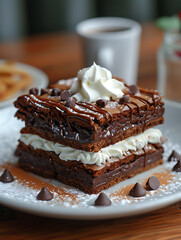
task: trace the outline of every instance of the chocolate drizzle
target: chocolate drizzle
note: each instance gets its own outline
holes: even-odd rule
[[[132,101],[130,102],[137,107],[138,114],[140,114],[141,109],[140,108],[138,104],[136,102]],[[132,111],[133,113],[133,109],[132,107]],[[133,117],[133,114],[132,115]],[[133,120],[133,119],[132,118],[132,120]]]
[[[161,118],[164,110],[163,106],[163,102],[161,102],[161,97],[158,92],[143,89],[139,89],[140,93],[134,95],[130,94],[130,102],[121,102],[117,99],[108,101],[106,106],[103,108],[98,107],[95,102],[80,102],[76,101],[71,107],[64,101],[60,101],[59,96],[52,96],[48,93],[41,96],[30,94],[19,97],[15,103],[15,107],[19,108],[17,115],[21,119],[26,121],[26,127],[37,128],[42,128],[45,133],[50,127],[55,137],[60,136],[65,139],[70,139],[84,143],[95,140],[98,133],[102,139],[103,138],[111,136],[113,137],[118,131],[124,131],[123,128],[130,128],[132,124],[144,124],[144,130],[146,129],[149,121],[147,116],[153,113],[155,110],[160,111],[159,117]],[[120,114],[126,115],[126,126],[122,122]],[[115,127],[115,121],[120,120],[120,124]],[[114,130],[108,127],[108,126],[114,123]],[[127,95],[128,89],[125,88],[124,94]],[[39,121],[44,122],[42,126],[36,121]],[[152,118],[158,118],[156,115]],[[30,123],[34,120],[34,124]],[[40,120],[36,117],[39,116]],[[52,122],[49,120],[52,119]]]
[[[76,103],[74,107],[70,108],[66,106],[64,101],[60,102],[57,97],[51,97],[47,95],[41,96],[29,95],[25,95],[26,101],[30,103],[30,105],[36,104],[36,108],[43,108],[44,111],[46,109],[50,111],[53,108],[57,108],[57,109],[61,114],[69,116],[73,115],[75,116],[82,117],[90,121],[100,122],[100,123],[104,124],[109,121],[113,121],[113,114],[111,114],[111,109],[108,105],[107,107],[103,109],[98,107],[95,103],[79,102],[76,101]],[[118,101],[114,101],[115,103],[115,107],[118,109],[119,106],[120,111],[125,111],[124,110],[126,106],[130,109],[131,113],[131,120],[133,120],[133,114],[136,106],[138,114],[140,114],[141,110],[141,106],[145,105],[147,111],[152,107],[156,108],[156,103],[159,99],[161,102],[161,98],[158,92],[142,89],[140,89],[140,96],[130,95],[131,99],[130,98],[131,102],[127,103],[119,104],[118,99]],[[157,98],[154,98],[156,94]]]

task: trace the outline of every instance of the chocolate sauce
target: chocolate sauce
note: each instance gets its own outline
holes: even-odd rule
[[[33,105],[33,101],[35,106],[40,110],[41,106],[42,107],[44,111],[44,108],[56,108],[63,114],[67,113],[67,115],[73,115],[89,119],[95,121],[100,122],[98,121],[102,118],[105,120],[101,123],[104,124],[108,121],[112,121],[113,119],[111,112],[111,108],[114,108],[119,109],[119,105],[118,101],[113,101],[116,102],[115,107],[106,107],[106,109],[99,108],[95,103],[77,102],[76,101],[76,105],[73,109],[73,110],[68,107],[65,106],[65,102],[62,103],[58,101],[58,99],[54,97],[54,98],[47,96],[39,96],[25,95],[26,101]],[[137,107],[138,115],[141,107],[144,103],[145,106],[148,111],[152,105],[156,108],[156,100],[155,95],[158,97],[156,98],[161,100],[160,94],[154,91],[144,90],[140,90],[141,94],[140,96],[131,95],[131,103],[122,104],[128,106],[131,111],[131,117],[133,114],[133,110],[135,109],[134,105],[135,106]],[[125,109],[121,107],[122,112]],[[119,110],[117,110],[117,113],[119,113]],[[140,103],[137,101],[139,99]],[[149,95],[144,95],[147,94]]]
[[[26,95],[19,97],[15,104],[15,106],[20,109],[16,115],[26,121],[26,127],[27,133],[29,132],[28,127],[36,134],[47,132],[51,140],[54,138],[61,141],[66,139],[68,140],[80,142],[81,144],[85,144],[97,141],[101,139],[108,139],[110,136],[115,138],[120,131],[124,133],[124,129],[130,128],[133,125],[143,128],[143,132],[147,127],[147,122],[150,121],[155,120],[162,117],[164,110],[159,93],[143,89],[140,88],[140,96],[130,94],[130,102],[124,103],[119,103],[119,99],[109,101],[107,105],[103,108],[98,107],[95,103],[80,102],[76,101],[72,107],[67,106],[66,101],[60,101],[58,96],[51,96],[45,93],[43,96],[31,95]],[[152,115],[154,111],[157,115]],[[142,127],[143,123],[145,127]],[[123,116],[122,118],[119,114]],[[163,121],[163,119],[159,122]]]

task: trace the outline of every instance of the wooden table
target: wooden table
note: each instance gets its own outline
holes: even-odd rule
[[[21,239],[79,239],[77,240],[94,239],[114,240],[121,239],[142,239],[146,240],[151,239],[181,239],[181,232],[180,228],[181,218],[181,203],[180,203],[140,216],[110,220],[92,221],[80,221],[52,219],[34,216],[26,214],[0,206],[0,240]],[[46,72],[52,83],[62,78],[68,78],[76,75],[77,71],[84,66],[81,48],[79,39],[73,34],[58,34],[44,35],[24,39],[16,42],[0,44],[0,58],[19,61],[30,64],[39,68]],[[143,25],[143,31],[142,35],[139,74],[139,85],[144,87],[155,88],[156,84],[156,56],[157,50],[162,40],[162,33],[151,24]]]

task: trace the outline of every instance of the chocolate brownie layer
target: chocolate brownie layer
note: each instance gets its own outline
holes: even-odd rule
[[[129,137],[140,133],[149,128],[157,125],[163,123],[164,105],[158,92],[140,89],[140,96],[130,95],[130,102],[126,103],[121,103],[118,99],[113,101],[109,101],[105,107],[103,108],[98,107],[95,102],[90,103],[80,102],[75,102],[75,106],[69,107],[66,105],[66,101],[60,101],[58,96],[50,96],[50,94],[44,94],[40,96],[31,94],[26,95],[19,97],[15,103],[15,106],[19,109],[16,114],[17,117],[25,121],[25,127],[22,131],[22,133],[29,133],[36,134],[50,141],[55,141],[73,148],[81,149],[87,151],[92,151],[96,152],[103,148]]]
[[[74,186],[88,193],[97,193],[104,189],[106,189],[115,184],[125,179],[132,177],[137,174],[149,169],[162,163],[162,157],[163,149],[160,144],[150,144],[142,150],[134,152],[127,156],[123,159],[114,159],[115,161],[111,163],[107,163],[106,166],[102,166],[83,164],[77,161],[64,161],[60,159],[55,153],[42,150],[38,149],[36,150],[31,147],[24,144],[21,141],[17,149],[17,154],[19,157],[19,163],[20,167],[24,169],[45,177],[50,177],[59,179],[63,183]]]

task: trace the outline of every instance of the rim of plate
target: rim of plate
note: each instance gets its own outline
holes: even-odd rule
[[[27,213],[34,214],[41,216],[56,218],[87,220],[91,220],[108,219],[115,218],[132,216],[145,213],[159,209],[175,203],[181,200],[181,192],[177,192],[169,195],[164,195],[151,201],[147,200],[144,202],[139,202],[132,204],[126,207],[117,205],[113,206],[105,207],[96,207],[86,208],[82,207],[72,208],[73,207],[53,206],[53,207],[45,205],[39,206],[41,205],[34,205],[30,203],[24,203],[19,200],[8,199],[1,196],[0,203],[11,208],[22,211]]]
[[[76,207],[76,208],[60,206],[39,205],[39,204],[35,205],[30,202],[23,202],[18,199],[13,199],[2,196],[0,198],[0,204],[10,207],[17,210],[36,215],[49,217],[56,218],[72,219],[79,220],[96,220],[116,218],[123,217],[133,216],[135,215],[142,214],[162,208],[177,202],[181,200],[181,193],[178,189],[177,191],[169,194],[164,194],[161,196],[156,197],[152,200],[148,199],[144,199],[144,201],[139,201],[126,206],[122,205],[117,205],[106,207]],[[165,102],[168,106],[177,108],[181,109],[181,104],[166,100]]]

